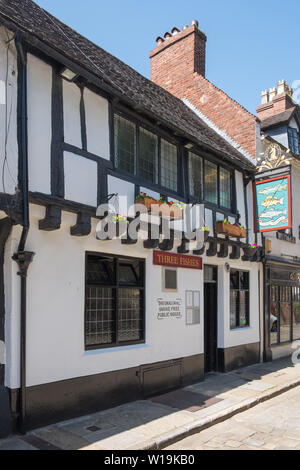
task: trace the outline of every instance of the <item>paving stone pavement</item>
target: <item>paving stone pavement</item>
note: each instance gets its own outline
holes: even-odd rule
[[[300,450],[300,385],[249,410],[243,412],[227,420],[197,434],[188,437],[174,444],[167,447],[166,450],[275,450]]]
[[[184,388],[170,396],[169,402],[165,396],[136,401],[90,415],[59,423],[32,431],[25,436],[16,435],[4,440],[0,440],[0,450],[104,450],[148,449],[163,448],[186,435],[194,433],[204,427],[213,426],[174,445],[192,446],[209,449],[227,448],[232,449],[269,449],[282,447],[300,449],[300,443],[300,364],[293,365],[290,357],[270,363],[258,364],[225,374],[216,373],[207,375],[204,381]],[[275,398],[271,398],[274,394],[281,393],[297,385],[288,394],[289,399],[285,399],[286,393]],[[257,405],[258,401],[267,400],[263,404]],[[247,415],[247,426],[244,421],[244,415]],[[223,421],[227,421],[216,425],[216,421]],[[251,406],[247,412],[242,412]],[[278,404],[272,407],[273,402]]]

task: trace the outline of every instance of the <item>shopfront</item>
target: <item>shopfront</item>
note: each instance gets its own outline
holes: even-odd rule
[[[300,263],[298,270],[295,266],[283,264],[277,264],[269,263],[266,268],[267,286],[267,309],[268,319],[267,317],[268,331],[267,340],[272,353],[272,357],[276,358],[284,351],[291,346],[292,342],[300,339]]]

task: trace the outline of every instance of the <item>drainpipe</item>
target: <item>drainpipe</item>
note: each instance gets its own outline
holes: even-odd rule
[[[25,250],[28,233],[30,225],[29,218],[28,176],[28,148],[27,125],[27,69],[26,56],[21,41],[20,37],[17,33],[15,41],[18,57],[19,89],[18,94],[18,133],[19,155],[19,183],[21,187],[23,209],[22,232],[18,247],[18,251],[13,255],[12,259],[17,262],[19,269],[18,274],[21,280],[20,307],[20,384],[19,413],[18,428],[21,433],[25,433],[26,409],[26,319],[27,313],[26,309],[27,289],[27,276],[28,268],[33,259],[34,253]]]

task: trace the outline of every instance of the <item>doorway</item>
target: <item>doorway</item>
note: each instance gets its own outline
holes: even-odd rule
[[[217,321],[218,299],[217,266],[204,265],[204,270],[204,361],[205,373],[216,371],[218,366],[217,362]]]

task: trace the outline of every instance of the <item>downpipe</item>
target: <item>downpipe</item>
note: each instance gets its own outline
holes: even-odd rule
[[[27,299],[27,276],[28,268],[33,259],[34,253],[25,250],[30,225],[29,216],[28,172],[28,157],[27,110],[27,62],[20,36],[16,34],[15,42],[18,58],[18,69],[20,76],[18,84],[18,131],[19,153],[19,183],[21,187],[23,211],[22,230],[17,252],[13,255],[12,259],[17,262],[19,269],[18,273],[21,281],[20,304],[20,385],[19,406],[18,429],[23,435],[26,431],[26,337],[27,311],[26,307]]]

